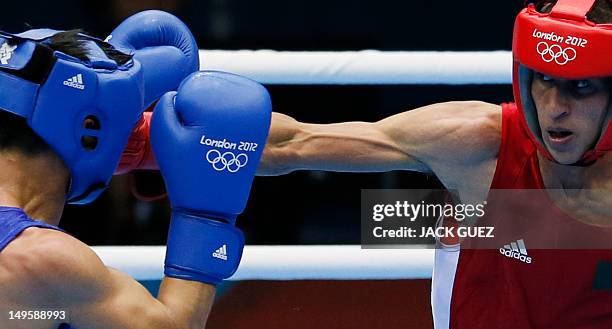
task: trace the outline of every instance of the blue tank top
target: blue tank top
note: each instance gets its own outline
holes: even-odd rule
[[[36,227],[45,228],[62,231],[58,227],[41,222],[28,217],[22,209],[10,207],[4,207],[0,206],[0,252],[24,230],[30,227]],[[75,329],[67,324],[61,324],[58,329]]]

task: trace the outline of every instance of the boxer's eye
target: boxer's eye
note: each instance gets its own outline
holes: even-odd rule
[[[546,75],[539,73],[538,72],[537,77],[538,79],[544,82],[552,82],[553,80],[552,78]]]
[[[596,82],[589,80],[574,80],[571,84],[571,88],[572,92],[576,94],[576,96],[587,96],[597,92],[597,91],[601,89]]]
[[[574,82],[574,84],[575,88],[580,89],[587,88],[591,86],[591,85],[590,81],[586,80],[578,80]]]

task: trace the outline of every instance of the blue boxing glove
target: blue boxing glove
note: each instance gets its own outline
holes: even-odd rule
[[[176,90],[181,82],[189,75],[199,70],[199,51],[195,39],[188,28],[180,19],[166,12],[155,10],[151,10],[138,13],[128,18],[122,23],[107,37],[107,41],[121,51],[131,54],[142,64],[144,74],[145,108],[148,108],[166,92]],[[145,113],[134,128],[114,174],[124,174],[139,169],[157,169],[149,141],[149,131],[150,113]]]
[[[179,87],[178,91],[165,94],[155,108],[151,124],[151,141],[173,208],[167,246],[165,274],[170,277],[216,284],[235,273],[241,258],[244,241],[242,233],[234,227],[236,217],[244,210],[249,194],[251,185],[263,151],[271,120],[271,101],[268,93],[262,85],[246,78],[223,72],[197,72],[188,77]]]
[[[136,14],[128,18],[123,22],[107,37],[106,41],[122,51],[133,55],[141,63],[144,72],[145,90],[145,102],[146,108],[156,101],[165,93],[176,89],[182,80],[199,69],[199,52],[197,44],[189,29],[180,19],[166,12],[155,10],[148,10]]]

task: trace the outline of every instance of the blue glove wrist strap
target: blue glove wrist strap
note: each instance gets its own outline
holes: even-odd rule
[[[165,265],[165,275],[174,278],[203,282],[215,285],[229,277],[237,270],[242,254],[244,243],[244,237],[241,231],[229,224],[213,220],[199,215],[187,214],[179,210],[173,211],[168,238]]]

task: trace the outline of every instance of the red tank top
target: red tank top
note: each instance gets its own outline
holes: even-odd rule
[[[534,249],[534,234],[526,234],[500,244],[498,249],[441,249],[436,251],[436,265],[433,279],[432,302],[436,329],[448,328],[459,329],[495,328],[499,329],[510,328],[531,329],[612,328],[612,249]],[[491,190],[508,189],[543,189],[544,185],[539,168],[536,148],[519,122],[519,113],[514,103],[502,104],[502,133],[500,150]],[[538,220],[536,233],[550,244],[561,236],[578,233],[597,239],[612,241],[612,230],[593,227],[579,222],[569,217],[546,198],[537,205],[543,214]],[[512,212],[505,211],[505,216],[496,216],[497,224],[512,228]],[[555,233],[548,234],[549,228],[554,228]]]

